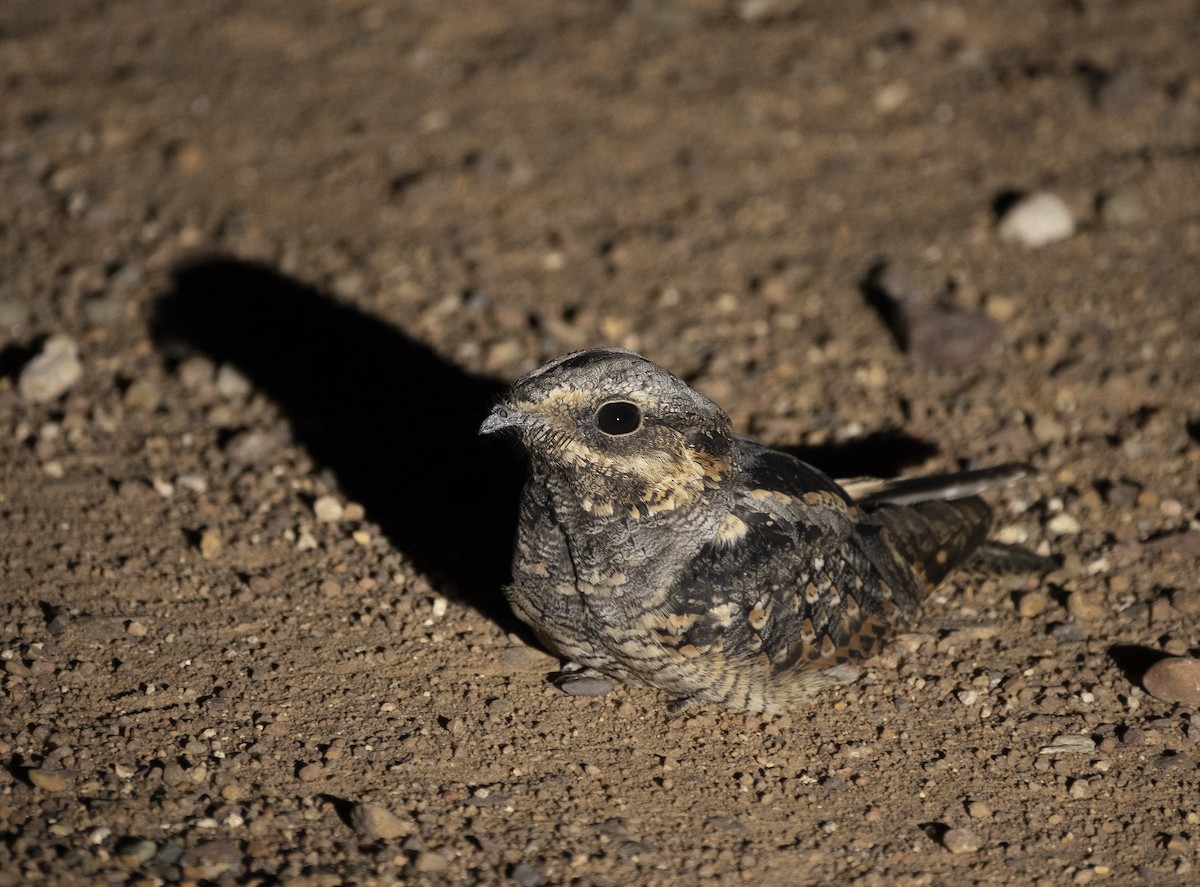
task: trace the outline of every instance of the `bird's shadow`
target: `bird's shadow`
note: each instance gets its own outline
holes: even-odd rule
[[[169,364],[196,352],[219,364],[233,365],[281,408],[300,442],[318,465],[333,472],[343,495],[360,503],[389,540],[422,573],[508,631],[526,634],[505,603],[500,589],[508,581],[518,502],[526,467],[516,447],[484,443],[477,428],[505,388],[502,382],[462,371],[393,326],[262,265],[219,256],[189,263],[176,269],[172,288],[156,301],[151,322],[152,339]],[[829,446],[790,448],[790,452],[836,476],[890,475],[935,453],[936,447],[900,432],[887,432]]]
[[[210,258],[177,268],[171,289],[157,301],[151,322],[152,339],[169,362],[193,352],[236,368],[283,410],[297,439],[319,465],[334,472],[343,495],[360,503],[386,536],[420,570],[507,630],[518,628],[499,590],[508,579],[523,464],[517,451],[483,444],[476,431],[503,389],[500,381],[465,373],[391,325],[261,265],[227,258]]]
[[[780,449],[822,470],[834,478],[852,478],[866,476],[888,478],[898,475],[906,468],[923,463],[939,453],[938,445],[895,429],[890,429],[872,433],[859,438],[827,444],[787,446]]]

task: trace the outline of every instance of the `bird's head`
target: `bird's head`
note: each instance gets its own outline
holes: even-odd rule
[[[481,426],[481,433],[516,430],[530,454],[535,474],[564,480],[586,512],[599,516],[615,514],[639,518],[691,504],[715,490],[736,470],[734,442],[729,417],[715,404],[661,367],[625,349],[610,348],[576,352],[555,359],[518,380]]]

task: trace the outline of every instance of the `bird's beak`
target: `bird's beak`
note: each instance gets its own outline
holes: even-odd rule
[[[524,427],[532,424],[533,418],[530,414],[507,403],[500,403],[492,411],[482,424],[479,430],[480,435],[492,434],[507,429]]]

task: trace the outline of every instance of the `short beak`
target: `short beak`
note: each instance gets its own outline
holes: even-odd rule
[[[531,424],[531,416],[527,413],[514,408],[510,404],[502,403],[496,406],[482,424],[479,430],[480,435],[494,433],[511,428],[517,428]]]

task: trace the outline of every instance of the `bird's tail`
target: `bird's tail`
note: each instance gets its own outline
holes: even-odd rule
[[[1015,573],[1045,573],[1059,567],[1059,560],[1052,557],[1045,557],[1018,545],[1007,544],[989,540],[974,551],[959,568],[958,572],[976,579],[981,579]]]
[[[865,477],[837,481],[859,504],[867,507],[883,504],[909,505],[934,500],[957,500],[978,495],[984,491],[1008,485],[1020,480],[1036,475],[1036,469],[1024,463],[1007,463],[985,468],[930,475],[884,479]]]

